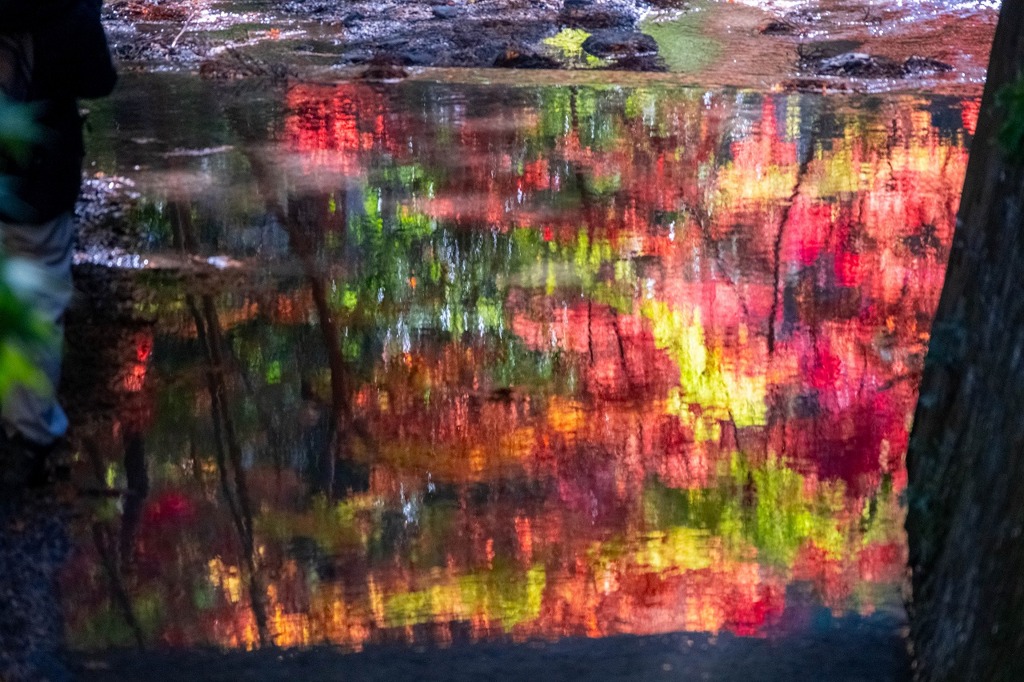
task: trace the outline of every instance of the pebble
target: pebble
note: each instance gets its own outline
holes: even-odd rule
[[[436,6],[432,8],[432,12],[435,18],[442,19],[456,19],[461,13],[459,8],[451,6]]]

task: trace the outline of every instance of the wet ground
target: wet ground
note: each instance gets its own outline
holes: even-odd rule
[[[823,95],[680,87],[654,76],[518,75],[515,87],[489,72],[434,71],[397,84],[210,81],[187,74],[128,74],[114,99],[92,105],[89,197],[118,211],[91,211],[77,267],[82,296],[70,320],[65,396],[75,427],[78,483],[92,494],[80,501],[72,536],[81,539],[62,580],[68,644],[84,679],[162,679],[171,661],[199,679],[272,679],[308,673],[398,679],[523,678],[544,669],[557,679],[900,679],[906,670],[902,637],[904,448],[978,107],[976,88],[950,94]]]
[[[190,69],[210,78],[227,79],[258,75],[280,78],[308,77],[313,70],[333,69],[385,80],[417,75],[425,67],[655,71],[672,73],[671,82],[788,90],[882,91],[911,88],[950,91],[982,82],[999,3],[983,0],[950,3],[921,0],[888,4],[866,1],[839,3],[823,0],[725,2],[666,0],[452,0],[328,2],[324,0],[241,2],[126,0],[109,4],[107,14],[114,50],[125,67],[147,70]]]

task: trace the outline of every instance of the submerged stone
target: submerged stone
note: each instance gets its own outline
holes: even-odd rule
[[[917,56],[912,56],[904,62],[903,69],[905,75],[915,75],[936,73],[952,71],[954,67],[949,64],[933,58]]]
[[[914,56],[910,57],[902,64],[887,57],[855,52],[846,52],[833,56],[825,57],[818,55],[811,57],[805,55],[803,60],[804,66],[818,75],[837,76],[861,78],[900,78],[911,76],[947,72],[953,69],[951,65],[933,58]]]
[[[836,56],[820,60],[816,65],[815,72],[821,75],[828,75],[869,78],[892,77],[899,77],[903,75],[903,66],[889,58],[860,53],[845,53]]]
[[[641,72],[665,72],[669,70],[663,60],[657,55],[632,55],[614,60],[608,68],[610,70]]]

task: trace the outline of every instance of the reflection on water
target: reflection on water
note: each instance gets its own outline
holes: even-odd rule
[[[187,278],[133,274],[128,302],[117,316],[72,327],[99,369],[70,368],[85,458],[102,482],[129,494],[96,506],[94,543],[80,551],[64,580],[71,641],[84,648],[130,642],[300,645],[328,641],[355,649],[377,641],[415,642],[693,631],[769,635],[810,626],[803,603],[866,614],[894,603],[903,573],[903,457],[930,318],[939,291],[977,106],[975,99],[898,96],[850,99],[655,88],[531,87],[504,89],[412,83],[393,87],[299,85],[261,99],[223,102],[203,121],[171,106],[141,115],[127,98],[96,115],[119,123],[102,168],[134,177],[146,200],[136,209],[152,251],[233,258],[232,274]]]

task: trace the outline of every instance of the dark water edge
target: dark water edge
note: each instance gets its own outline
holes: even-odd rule
[[[318,680],[323,681],[450,681],[473,680],[538,681],[600,680],[615,681],[666,680],[756,680],[798,682],[873,682],[910,680],[910,664],[901,630],[905,621],[896,613],[877,613],[868,617],[852,615],[834,619],[824,610],[814,629],[790,636],[764,639],[688,633],[652,636],[619,636],[600,639],[569,638],[555,643],[514,644],[510,643],[463,644],[445,648],[412,649],[381,645],[353,655],[326,646],[300,650],[269,650],[225,653],[207,649],[167,650],[156,652],[105,652],[100,655],[79,655],[76,661],[82,682],[137,680],[160,682],[175,680],[234,681]]]

